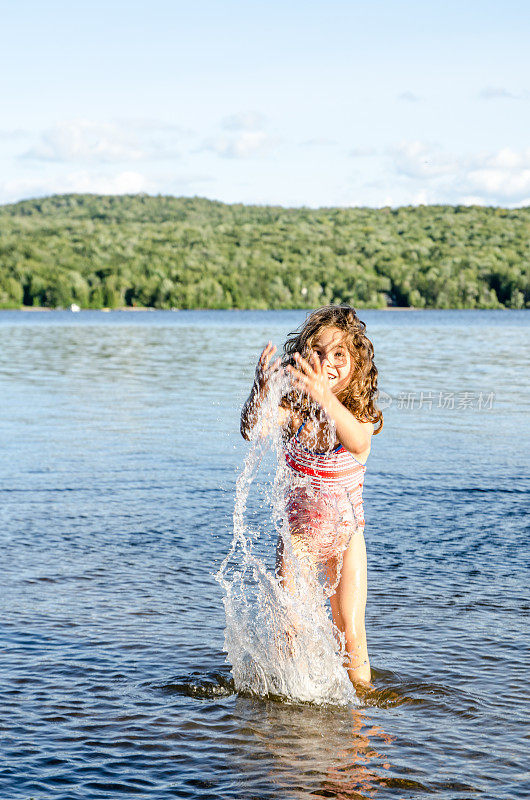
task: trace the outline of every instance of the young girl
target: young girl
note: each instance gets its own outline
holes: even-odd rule
[[[289,488],[286,505],[292,548],[286,548],[283,541],[279,541],[277,573],[286,589],[292,588],[296,567],[289,553],[306,565],[323,568],[332,587],[330,599],[333,621],[344,636],[348,675],[353,683],[369,683],[371,678],[364,621],[367,589],[367,574],[362,493],[366,461],[370,452],[372,434],[380,433],[383,423],[382,412],[376,408],[377,386],[377,370],[373,362],[373,346],[365,334],[366,327],[352,307],[331,305],[312,312],[298,331],[286,340],[283,364],[291,379],[292,389],[281,398],[277,421],[282,429],[285,460],[289,475]],[[241,433],[247,440],[256,423],[261,405],[268,392],[270,378],[283,365],[280,357],[271,364],[276,348],[269,342],[261,353],[252,390],[242,410]]]

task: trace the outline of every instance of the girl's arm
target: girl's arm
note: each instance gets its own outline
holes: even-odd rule
[[[292,377],[294,385],[308,394],[319,404],[333,421],[335,425],[337,438],[344,448],[357,456],[366,454],[370,451],[373,423],[360,421],[343,405],[332,391],[327,377],[323,372],[320,360],[315,353],[311,358],[311,364],[296,353],[294,357],[299,365],[299,371],[290,366],[287,367]]]
[[[268,392],[268,382],[272,374],[277,371],[282,360],[279,358],[270,366],[270,362],[277,348],[269,341],[260,356],[256,370],[254,380],[250,394],[245,403],[242,410],[240,428],[241,434],[246,440],[250,440],[250,435],[257,422],[260,408]],[[282,414],[280,413],[279,423],[283,424]],[[280,409],[281,413],[285,409]]]

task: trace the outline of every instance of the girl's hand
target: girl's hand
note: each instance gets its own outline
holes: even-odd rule
[[[270,362],[277,349],[273,344],[269,341],[260,356],[256,370],[254,383],[261,394],[264,391],[270,378],[279,368],[282,359],[279,356],[271,365]]]
[[[333,393],[330,387],[327,375],[323,372],[322,365],[318,356],[314,353],[310,356],[309,361],[305,359],[299,354],[295,353],[294,358],[299,368],[298,370],[289,365],[287,368],[291,376],[295,388],[301,389],[312,398],[326,411],[333,397]]]
[[[271,365],[271,360],[277,348],[269,341],[260,356],[256,369],[254,381],[250,394],[243,407],[241,415],[241,433],[244,438],[249,440],[259,418],[260,410],[263,401],[267,395],[269,379],[279,370],[282,358],[277,358]],[[270,409],[266,419],[262,419],[260,427],[260,435],[264,437],[271,428]],[[277,420],[280,425],[284,424],[286,416],[286,410],[279,407]]]

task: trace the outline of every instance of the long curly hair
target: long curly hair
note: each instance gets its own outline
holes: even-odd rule
[[[317,309],[309,314],[302,326],[296,331],[289,334],[284,346],[283,364],[295,365],[294,354],[298,353],[305,357],[309,356],[315,341],[323,329],[332,327],[343,331],[343,342],[349,350],[352,361],[352,369],[349,384],[337,396],[343,405],[359,420],[372,422],[378,426],[374,430],[374,434],[379,433],[383,426],[383,413],[376,405],[378,393],[378,371],[373,361],[374,351],[373,344],[365,334],[366,326],[358,317],[354,308],[346,305],[329,305]],[[313,402],[299,391],[291,391],[282,398],[282,405],[297,410],[304,416],[309,415],[313,407]]]

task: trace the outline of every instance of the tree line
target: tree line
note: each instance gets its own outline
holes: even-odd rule
[[[328,303],[346,302],[361,308],[412,306],[420,308],[530,308],[530,208],[510,209],[473,206],[427,206],[392,208],[289,208],[266,206],[229,205],[205,199],[139,195],[107,196],[69,194],[25,201],[0,207],[0,309],[27,306],[67,307],[74,303],[83,308],[141,306],[168,309],[260,309],[311,308]]]

